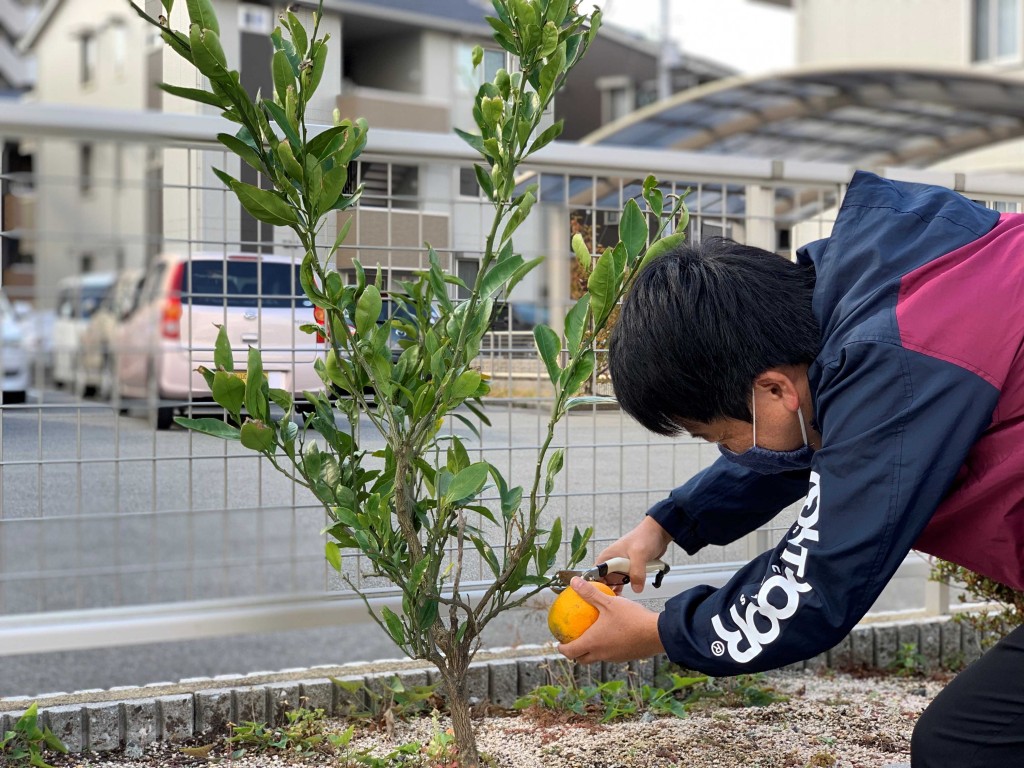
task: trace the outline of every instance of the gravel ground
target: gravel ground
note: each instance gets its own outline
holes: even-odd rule
[[[760,707],[729,708],[709,703],[694,710],[686,719],[646,717],[600,725],[592,721],[568,720],[547,713],[486,717],[476,721],[479,750],[490,758],[489,765],[505,768],[663,768],[874,768],[908,762],[910,735],[918,715],[943,686],[942,680],[796,673],[770,673],[759,684],[789,698]],[[280,768],[285,765],[347,766],[357,764],[324,755],[302,761],[279,754],[249,755],[233,760],[218,745],[205,757],[186,756],[179,745],[154,744],[138,757],[116,752],[103,755],[63,757],[50,761],[62,768],[197,766],[214,762],[239,768]],[[443,716],[437,722],[425,717],[395,722],[393,733],[362,731],[350,742],[349,749],[371,749],[379,756],[412,741],[425,743],[448,726]],[[408,763],[419,768],[446,768],[450,763],[421,759]],[[331,729],[344,730],[346,723],[330,721]]]

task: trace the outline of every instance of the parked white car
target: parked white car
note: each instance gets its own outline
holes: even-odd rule
[[[29,385],[31,370],[31,357],[25,344],[24,331],[6,294],[0,289],[0,370],[2,374],[0,381],[0,395],[2,404],[24,403]]]
[[[117,375],[114,348],[117,333],[121,323],[135,308],[143,273],[140,269],[123,270],[89,320],[81,336],[79,362],[75,380],[75,391],[81,397],[95,394],[98,398],[106,400],[112,397]]]
[[[319,390],[323,385],[313,366],[324,345],[298,327],[314,322],[312,305],[303,294],[299,277],[300,263],[286,256],[249,254],[162,255],[153,261],[144,278],[135,309],[123,320],[116,334],[117,382],[123,400],[143,399],[151,424],[158,429],[170,428],[175,412],[192,402],[213,402],[207,385],[197,367],[214,368],[214,350],[219,325],[225,325],[231,342],[236,370],[245,370],[249,346],[260,348],[269,387],[283,389],[299,396],[305,390]]]
[[[56,315],[53,326],[53,365],[52,378],[55,385],[61,387],[75,384],[80,366],[80,343],[82,334],[91,316],[98,308],[117,278],[117,274],[113,272],[87,274],[65,278],[58,282]]]

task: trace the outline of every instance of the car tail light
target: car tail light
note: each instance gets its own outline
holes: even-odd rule
[[[315,306],[313,312],[314,321],[316,325],[323,329],[326,321],[325,312],[323,308],[319,306]],[[326,341],[325,334],[318,332],[316,338],[318,343],[322,343]]]
[[[184,269],[184,263],[179,263],[175,268],[169,286],[169,292],[163,303],[161,326],[161,334],[163,338],[173,340],[180,340],[180,321],[183,313],[181,301],[181,292]]]

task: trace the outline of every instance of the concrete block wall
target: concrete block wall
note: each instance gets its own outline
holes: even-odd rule
[[[199,735],[226,730],[227,722],[262,721],[272,724],[284,722],[284,712],[297,707],[322,708],[329,716],[367,708],[365,693],[352,694],[332,682],[332,678],[360,683],[368,689],[381,691],[383,684],[397,675],[405,686],[437,685],[438,694],[444,695],[442,680],[435,669],[403,668],[387,671],[363,671],[350,664],[339,675],[336,667],[329,676],[318,668],[275,673],[292,678],[248,685],[245,677],[185,679],[175,686],[184,690],[164,695],[157,693],[165,684],[90,694],[115,694],[115,700],[91,701],[85,692],[70,697],[83,703],[40,703],[41,718],[72,752],[138,751],[155,740],[175,742]],[[924,667],[957,669],[981,656],[979,633],[943,618],[926,622],[876,623],[858,626],[834,648],[812,659],[786,668],[793,671],[889,669],[897,662],[904,647],[913,643]],[[652,684],[669,663],[665,656],[619,664],[571,664],[545,646],[534,649],[534,654],[503,657],[495,651],[492,657],[474,664],[469,671],[469,695],[471,703],[489,702],[501,707],[511,707],[517,699],[540,686],[572,675],[579,685],[634,678]],[[0,732],[8,730],[32,702],[27,697],[0,699]],[[268,677],[271,673],[255,673],[248,678]]]

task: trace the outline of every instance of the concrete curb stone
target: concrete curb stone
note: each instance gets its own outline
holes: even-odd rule
[[[95,752],[111,751],[119,748],[122,744],[122,703],[116,702],[100,704],[87,704],[84,708],[84,715],[86,726],[84,730],[88,735],[88,749]]]
[[[285,712],[299,707],[299,684],[280,683],[268,684],[265,688],[268,699],[268,725],[281,725],[286,723]]]
[[[193,691],[146,698],[147,687],[124,691],[127,700],[71,704],[40,705],[40,716],[72,752],[113,750],[123,746],[139,749],[156,740],[175,742],[209,731],[225,729],[229,721],[279,721],[290,707],[322,708],[328,715],[343,714],[351,708],[366,709],[365,693],[350,694],[325,677],[315,677],[317,669],[294,670],[297,679],[254,684],[253,675],[192,679]],[[980,636],[976,631],[963,629],[959,623],[944,618],[923,623],[894,622],[860,625],[831,650],[808,661],[790,666],[795,669],[854,668],[887,669],[897,658],[902,645],[916,642],[919,653],[931,668],[966,663],[980,655]],[[552,672],[569,663],[547,646],[520,650],[531,654],[513,658],[493,658],[471,665],[467,680],[468,694],[474,702],[488,699],[497,706],[511,707],[517,698],[550,681]],[[657,681],[666,670],[668,659],[662,655],[628,664],[576,664],[566,668],[582,686],[634,676],[643,682]],[[413,667],[367,672],[354,665],[351,673],[337,678],[378,689],[397,675],[407,687],[436,682],[437,670]],[[9,729],[23,713],[23,709],[0,713],[0,728]],[[4,698],[0,703],[26,705],[31,697]],[[314,675],[302,680],[302,673]],[[225,686],[229,680],[238,684]]]
[[[157,703],[154,698],[130,700],[124,703],[125,737],[126,746],[133,745],[144,747],[159,739],[159,719],[157,713]]]
[[[338,688],[329,678],[319,678],[299,681],[300,699],[300,704],[309,709],[322,709],[327,715],[333,715],[336,710],[336,692]]]
[[[508,708],[513,706],[518,697],[518,666],[516,660],[498,660],[489,663],[490,700],[495,705]]]
[[[183,694],[160,697],[157,701],[158,705],[158,724],[157,731],[161,740],[172,742],[182,741],[191,737],[194,733],[195,711],[195,702],[194,695]]]
[[[84,716],[83,707],[76,705],[64,705],[50,708],[46,711],[48,727],[65,745],[71,753],[81,752],[85,745],[83,737]],[[6,732],[18,718],[14,718],[5,723],[9,715],[0,720],[0,732]]]
[[[226,729],[228,722],[236,722],[233,710],[233,701],[232,690],[228,688],[199,690],[195,695],[195,723],[193,733],[197,735],[209,732],[214,732]]]

